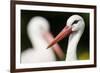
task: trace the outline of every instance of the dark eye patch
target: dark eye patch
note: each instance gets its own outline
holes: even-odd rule
[[[79,20],[75,20],[72,24],[77,24]]]

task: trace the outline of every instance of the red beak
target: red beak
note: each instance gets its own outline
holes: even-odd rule
[[[65,26],[64,28],[54,39],[48,46],[47,48],[49,48],[64,38],[69,35],[72,31],[72,27],[70,26]]]
[[[62,60],[64,59],[64,53],[59,45],[57,43],[53,45],[52,48],[53,50],[61,61]],[[48,43],[52,42],[54,39],[53,35],[49,32],[45,32],[44,34],[43,32],[43,35],[45,39]]]

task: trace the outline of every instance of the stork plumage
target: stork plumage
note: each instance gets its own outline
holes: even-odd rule
[[[65,27],[64,28],[55,38],[49,45],[48,48],[49,48],[53,45],[61,40],[65,37],[69,35],[71,36],[69,36],[68,45],[66,57],[66,61],[70,60],[69,61],[77,60],[77,56],[76,52],[78,43],[83,33],[85,27],[85,23],[82,17],[78,15],[71,15],[73,16],[69,17],[69,19],[68,19]]]
[[[49,41],[53,40],[53,37],[51,33],[50,35],[49,27],[49,23],[45,18],[40,16],[35,16],[37,17],[33,17],[29,22],[27,28],[27,33],[31,43],[32,43],[32,47],[35,47],[30,49],[29,49],[23,52],[21,56],[21,63],[28,63],[41,62],[45,62],[56,61],[56,58],[54,51],[56,52],[57,50],[56,50],[58,47],[58,51],[59,52],[55,54],[57,54],[59,55],[57,56],[61,58],[60,59],[64,56],[63,53],[60,48],[59,45],[56,44],[53,48],[54,49],[46,49],[47,44],[48,46]],[[58,54],[59,53],[62,54],[60,55]]]

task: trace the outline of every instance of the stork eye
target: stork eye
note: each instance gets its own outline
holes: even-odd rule
[[[76,20],[71,24],[77,24],[79,21],[80,20]]]

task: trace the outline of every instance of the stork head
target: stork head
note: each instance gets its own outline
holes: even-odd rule
[[[50,31],[49,30],[49,23],[44,17],[38,16],[36,16],[32,18],[29,23],[27,27],[28,35],[31,36],[36,35],[37,36],[41,36],[42,33]]]
[[[84,21],[82,17],[78,15],[73,15],[70,17],[69,18],[67,21],[66,26],[73,28],[71,29],[73,32],[76,31],[83,31],[85,26],[85,25]]]
[[[52,46],[56,43],[63,39],[64,37],[68,36],[68,35],[73,33],[74,32],[78,32],[82,33],[84,30],[85,25],[84,21],[82,17],[78,15],[73,15],[70,17],[69,18],[67,21],[66,25],[63,29],[55,38],[48,46],[47,48],[51,47]]]

